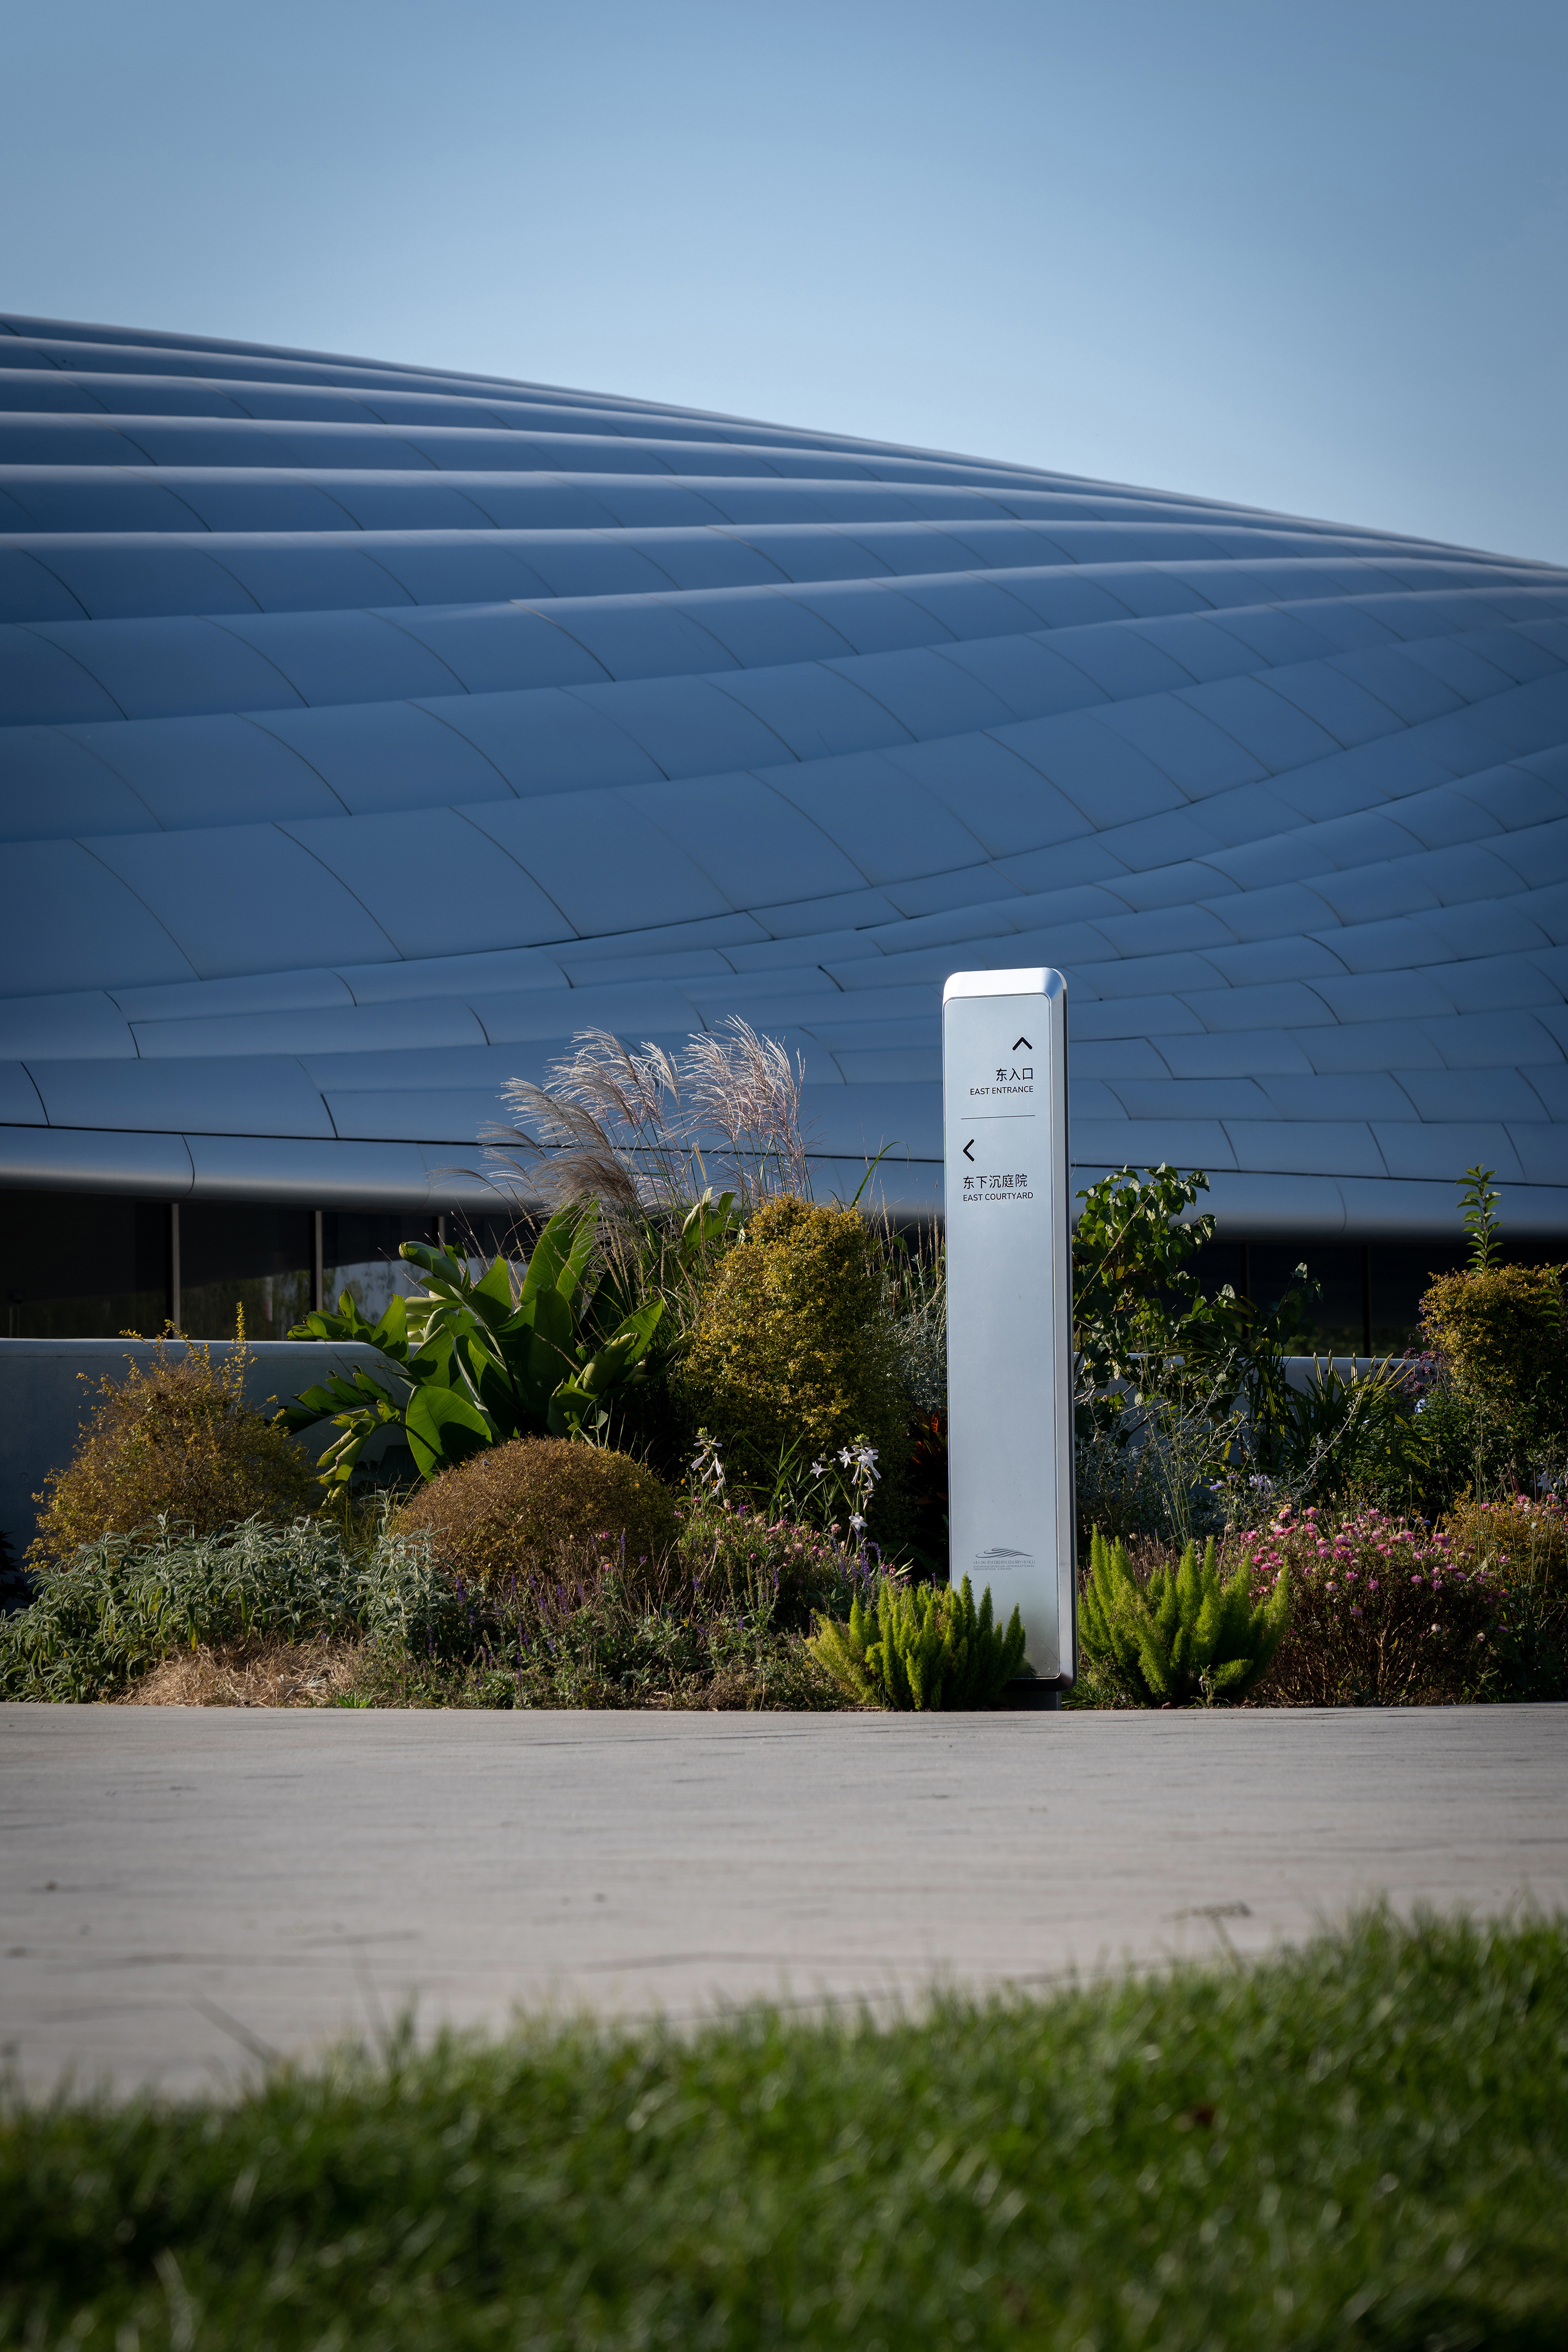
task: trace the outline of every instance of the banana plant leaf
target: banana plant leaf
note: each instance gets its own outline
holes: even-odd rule
[[[602,1422],[629,1385],[643,1377],[663,1310],[662,1298],[617,1315],[619,1301],[593,1268],[597,1212],[591,1207],[557,1211],[539,1235],[519,1288],[501,1256],[476,1281],[465,1262],[426,1244],[404,1244],[400,1255],[424,1276],[426,1291],[417,1299],[395,1298],[373,1325],[345,1291],[335,1313],[315,1310],[289,1333],[292,1338],[367,1343],[386,1360],[384,1376],[356,1367],[351,1378],[338,1372],[301,1391],[280,1416],[290,1430],[301,1431],[330,1420],[343,1432],[321,1459],[325,1483],[346,1485],[373,1439],[391,1426],[400,1430],[421,1475],[428,1477],[485,1446],[526,1434],[570,1435]]]

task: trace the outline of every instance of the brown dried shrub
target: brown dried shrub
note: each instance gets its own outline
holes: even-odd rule
[[[644,1561],[655,1569],[673,1548],[678,1528],[673,1496],[651,1471],[627,1454],[574,1440],[529,1437],[482,1451],[419,1487],[391,1521],[392,1533],[426,1538],[436,1563],[469,1584],[495,1589],[516,1578],[547,1576],[579,1568],[588,1548],[605,1540],[617,1555],[623,1541],[628,1570]]]
[[[200,1706],[327,1706],[355,1691],[363,1647],[357,1643],[327,1640],[303,1643],[263,1639],[248,1643],[181,1650],[163,1658],[130,1687],[118,1703],[129,1705]]]
[[[202,1536],[256,1517],[285,1525],[317,1507],[321,1493],[311,1465],[289,1434],[244,1401],[248,1356],[240,1316],[235,1350],[216,1364],[209,1346],[192,1343],[179,1355],[161,1338],[150,1365],[130,1364],[124,1380],[108,1378],[71,1462],[46,1481],[37,1533],[26,1557],[35,1566],[60,1562],[107,1533],[132,1533],[163,1515]]]

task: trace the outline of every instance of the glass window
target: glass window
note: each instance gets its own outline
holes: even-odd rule
[[[377,1320],[393,1296],[411,1296],[422,1286],[418,1271],[397,1255],[401,1244],[410,1241],[430,1243],[436,1239],[435,1219],[419,1215],[328,1211],[322,1217],[323,1304],[332,1311],[346,1290],[366,1319]]]
[[[187,1337],[202,1339],[233,1339],[237,1308],[243,1308],[247,1336],[253,1340],[281,1340],[310,1307],[314,1247],[313,1218],[310,1210],[247,1203],[186,1202],[180,1211],[181,1328]]]
[[[0,1234],[0,1285],[5,1337],[56,1339],[117,1337],[128,1331],[153,1338],[162,1329],[166,1311],[168,1206],[157,1201],[21,1191],[8,1193]]]

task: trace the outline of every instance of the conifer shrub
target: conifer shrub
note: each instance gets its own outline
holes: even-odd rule
[[[752,1214],[743,1240],[723,1255],[705,1281],[678,1381],[690,1421],[716,1433],[740,1476],[767,1484],[792,1451],[805,1462],[864,1442],[873,1447],[885,1473],[873,1532],[888,1524],[889,1491],[905,1452],[908,1416],[887,1269],[876,1236],[858,1213],[785,1196],[767,1202]]]
[[[1283,1565],[1256,1601],[1250,1562],[1238,1562],[1228,1581],[1222,1583],[1211,1537],[1200,1559],[1195,1544],[1188,1542],[1174,1567],[1156,1568],[1144,1582],[1133,1573],[1124,1543],[1104,1539],[1097,1528],[1092,1537],[1089,1573],[1079,1600],[1079,1640],[1086,1657],[1132,1704],[1144,1706],[1185,1706],[1202,1698],[1238,1700],[1259,1685],[1273,1663],[1290,1620],[1290,1580]]]
[[[958,1590],[927,1584],[911,1587],[895,1578],[883,1576],[868,1602],[856,1593],[847,1624],[823,1615],[808,1648],[843,1689],[863,1704],[907,1711],[979,1709],[994,1704],[1022,1663],[1026,1641],[1016,1606],[1005,1633],[995,1626],[989,1587],[976,1610],[968,1577]]]
[[[487,1449],[425,1483],[395,1513],[389,1527],[395,1536],[424,1539],[435,1566],[468,1586],[496,1590],[513,1580],[578,1571],[590,1547],[624,1554],[626,1574],[635,1576],[640,1562],[654,1570],[674,1547],[678,1524],[673,1496],[649,1469],[626,1454],[577,1440],[532,1437]]]
[[[279,1526],[316,1508],[321,1495],[311,1464],[285,1429],[245,1403],[248,1358],[241,1315],[234,1350],[215,1362],[210,1346],[189,1343],[180,1354],[160,1338],[151,1364],[130,1363],[124,1379],[107,1378],[71,1463],[50,1475],[37,1500],[44,1506],[27,1560],[35,1568],[68,1559],[79,1548],[110,1534],[129,1534],[163,1518],[202,1535],[252,1519]]]

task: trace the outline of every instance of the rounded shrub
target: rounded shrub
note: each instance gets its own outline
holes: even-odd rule
[[[802,1459],[822,1456],[863,1438],[879,1451],[885,1482],[901,1466],[909,1417],[885,1265],[874,1234],[856,1212],[781,1196],[756,1210],[743,1241],[725,1254],[705,1282],[679,1378],[691,1423],[710,1429],[720,1441],[727,1463],[743,1476],[769,1480],[792,1445]]]
[[[1568,1270],[1561,1266],[1505,1265],[1450,1273],[1436,1277],[1422,1299],[1422,1319],[1427,1345],[1438,1357],[1465,1419],[1479,1436],[1494,1430],[1520,1462],[1568,1446]]]
[[[528,1437],[484,1450],[421,1486],[394,1516],[391,1532],[427,1539],[434,1562],[469,1585],[496,1588],[517,1577],[580,1572],[590,1549],[605,1542],[617,1553],[624,1541],[627,1569],[659,1563],[676,1542],[677,1522],[674,1497],[648,1468],[626,1454],[577,1440]]]
[[[37,1537],[26,1557],[36,1567],[58,1562],[107,1534],[131,1534],[161,1517],[201,1536],[254,1518],[284,1525],[318,1507],[321,1492],[311,1464],[285,1430],[244,1402],[248,1357],[240,1322],[238,1346],[216,1363],[208,1346],[192,1343],[178,1354],[162,1339],[149,1365],[130,1364],[124,1380],[107,1379],[71,1462],[47,1480]]]

